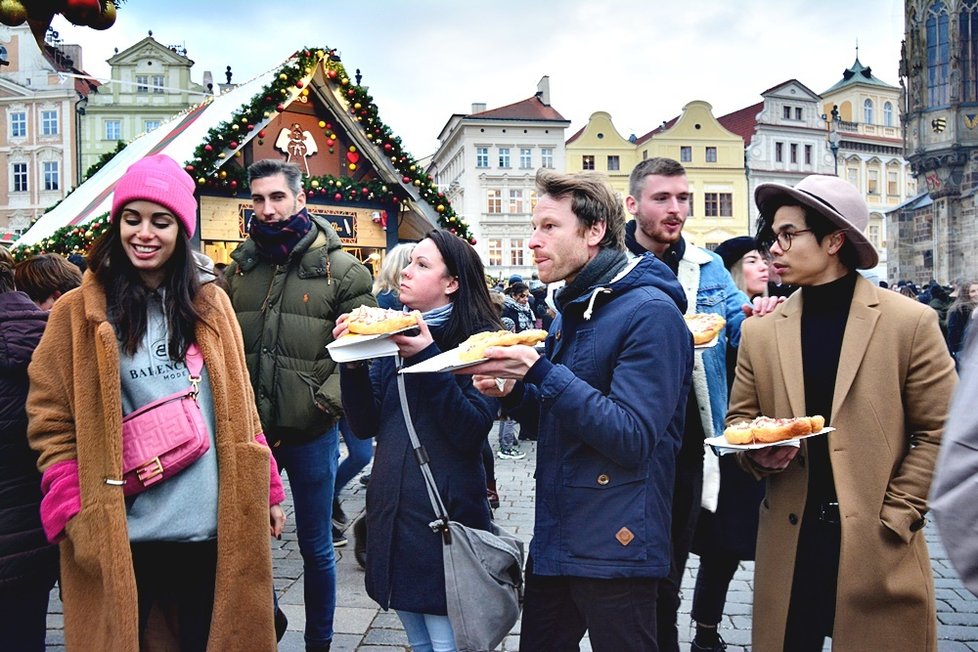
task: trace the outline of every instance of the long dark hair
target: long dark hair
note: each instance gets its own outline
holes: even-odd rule
[[[121,342],[122,350],[129,355],[135,354],[147,331],[147,302],[152,291],[145,286],[122,247],[119,219],[115,219],[107,231],[93,245],[87,257],[88,267],[105,289],[108,319],[112,323]],[[195,326],[202,318],[193,303],[201,287],[190,243],[183,226],[178,222],[179,234],[173,254],[166,264],[166,275],[161,286],[164,290],[163,308],[167,323],[169,357],[175,361],[182,361],[190,344],[195,342]]]
[[[493,305],[485,281],[484,267],[478,255],[471,245],[447,230],[437,229],[427,233],[425,237],[432,240],[438,249],[445,263],[448,273],[457,279],[459,289],[451,295],[453,308],[442,335],[443,345],[453,348],[473,334],[480,331],[502,329],[502,324],[497,311]]]

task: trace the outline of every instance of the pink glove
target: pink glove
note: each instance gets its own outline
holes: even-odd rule
[[[76,460],[66,460],[54,464],[45,471],[42,476],[41,487],[43,495],[40,508],[40,514],[44,531],[50,543],[59,543],[64,537],[64,530],[67,522],[80,512],[81,506],[78,466]],[[281,480],[279,486],[281,492]]]
[[[269,505],[277,505],[282,503],[285,499],[285,494],[275,457],[270,452],[270,476],[269,499]],[[268,447],[266,439],[263,433],[258,433],[255,438],[257,442]]]

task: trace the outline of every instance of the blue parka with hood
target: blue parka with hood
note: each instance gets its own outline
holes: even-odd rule
[[[538,421],[535,530],[530,549],[535,574],[602,578],[667,576],[670,566],[670,521],[676,456],[681,439],[693,363],[693,344],[682,315],[687,305],[683,290],[670,268],[650,255],[634,259],[611,282],[595,287],[563,307],[552,325],[546,343],[546,356],[540,359],[503,402],[508,412],[529,426]]]

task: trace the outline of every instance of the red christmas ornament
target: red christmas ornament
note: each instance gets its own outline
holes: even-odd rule
[[[229,143],[229,147],[232,149],[236,149],[238,146],[238,142],[236,141],[232,141]]]
[[[337,77],[337,73],[335,69],[329,69],[326,74],[328,78],[332,80],[336,78]]]
[[[332,130],[332,124],[327,122],[325,126],[326,129],[328,130]]]
[[[230,182],[230,186],[232,189],[236,189],[238,185],[238,184],[237,180],[233,180]]]
[[[247,127],[246,127],[249,132],[254,130],[254,125],[252,124],[248,124]]]
[[[385,143],[383,147],[386,153],[387,152],[391,152],[392,148],[391,144],[389,143]]]
[[[185,166],[185,170],[188,172],[193,172],[194,170],[194,166],[189,164]]]
[[[285,110],[285,105],[281,103],[280,103],[276,106],[276,110],[281,113],[282,112]]]
[[[262,130],[258,132],[257,136],[260,138],[265,138],[266,134],[267,133],[263,130]]]
[[[208,152],[212,152],[213,151],[213,147],[209,144],[207,144],[204,146],[204,150]]]
[[[402,177],[403,183],[407,184],[411,182],[411,181],[410,177],[406,176]]]
[[[348,152],[346,156],[347,159],[350,163],[355,164],[359,161],[360,155],[356,152]]]
[[[335,201],[341,201],[343,198],[342,194],[340,193],[336,193],[334,196]]]
[[[295,84],[296,88],[300,88],[301,89],[304,85],[303,81],[302,80],[298,80]]]
[[[365,187],[363,187],[361,191],[363,193],[361,194],[367,195],[369,192],[369,188]]]

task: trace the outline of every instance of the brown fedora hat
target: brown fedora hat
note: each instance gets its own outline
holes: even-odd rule
[[[879,262],[878,252],[864,234],[869,222],[869,209],[859,190],[848,182],[835,176],[817,175],[810,175],[793,187],[776,183],[760,183],[755,190],[755,202],[762,214],[766,212],[764,207],[773,201],[787,199],[793,204],[798,204],[814,210],[844,231],[849,242],[853,243],[858,255],[858,269],[873,269]]]

